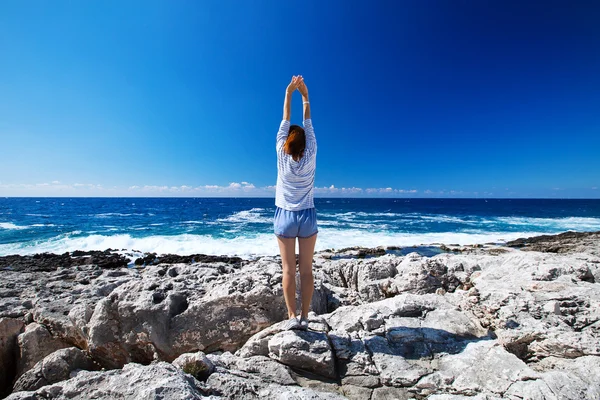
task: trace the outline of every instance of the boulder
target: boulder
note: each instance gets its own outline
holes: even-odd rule
[[[36,364],[34,367],[26,371],[16,382],[13,391],[34,391],[44,386],[69,379],[71,372],[79,370],[94,370],[99,369],[98,365],[94,363],[87,353],[73,347],[55,351]]]
[[[19,356],[19,361],[17,373],[17,378],[30,369],[37,363],[53,352],[57,350],[69,347],[69,345],[60,339],[53,337],[46,327],[35,322],[28,325],[23,333],[18,336]]]
[[[301,331],[283,331],[273,336],[268,342],[269,353],[270,357],[286,365],[311,372],[329,378],[336,378],[335,361],[327,335],[323,332]]]
[[[200,380],[205,381],[214,370],[214,365],[206,356],[203,352],[198,352],[194,353],[185,353],[176,358],[172,363],[174,365],[189,374]]]

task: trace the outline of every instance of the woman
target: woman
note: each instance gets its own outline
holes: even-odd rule
[[[283,117],[276,141],[278,168],[278,175],[276,189],[276,209],[274,221],[274,228],[281,254],[283,271],[282,285],[289,319],[284,325],[284,329],[308,329],[307,317],[314,289],[312,270],[312,262],[318,230],[313,198],[313,194],[317,147],[310,114],[310,106],[307,87],[301,76],[294,76],[286,91],[284,103]],[[290,125],[292,93],[297,89],[303,97],[304,129],[297,125]],[[297,237],[299,248],[299,269],[301,281],[301,290],[302,308],[299,321],[297,317],[295,293],[296,254],[295,249]]]

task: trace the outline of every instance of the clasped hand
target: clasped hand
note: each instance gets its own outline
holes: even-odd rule
[[[291,81],[286,90],[288,94],[292,94],[295,90],[299,91],[303,97],[307,97],[308,95],[308,90],[306,85],[301,75],[297,75],[299,76],[293,76]]]

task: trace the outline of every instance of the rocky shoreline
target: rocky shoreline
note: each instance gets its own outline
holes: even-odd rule
[[[438,255],[415,249],[383,248],[318,252],[314,257],[315,289],[308,331],[283,331],[279,328],[286,313],[282,295],[280,258],[271,256],[246,261],[237,257],[196,255],[188,256],[146,254],[136,259],[115,250],[0,257],[0,395],[12,400],[113,398],[134,399],[410,399],[595,399],[600,398],[600,232],[584,233],[567,232],[559,235],[521,239],[500,245],[440,246]]]

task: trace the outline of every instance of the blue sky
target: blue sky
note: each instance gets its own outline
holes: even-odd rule
[[[309,88],[314,126],[319,146],[316,182],[318,196],[493,197],[600,197],[600,2],[501,1],[249,1],[116,1],[0,2],[0,196],[273,196],[276,177],[275,135],[281,119],[284,90],[293,74],[303,74]],[[292,109],[292,123],[301,123],[301,97],[296,93]]]

